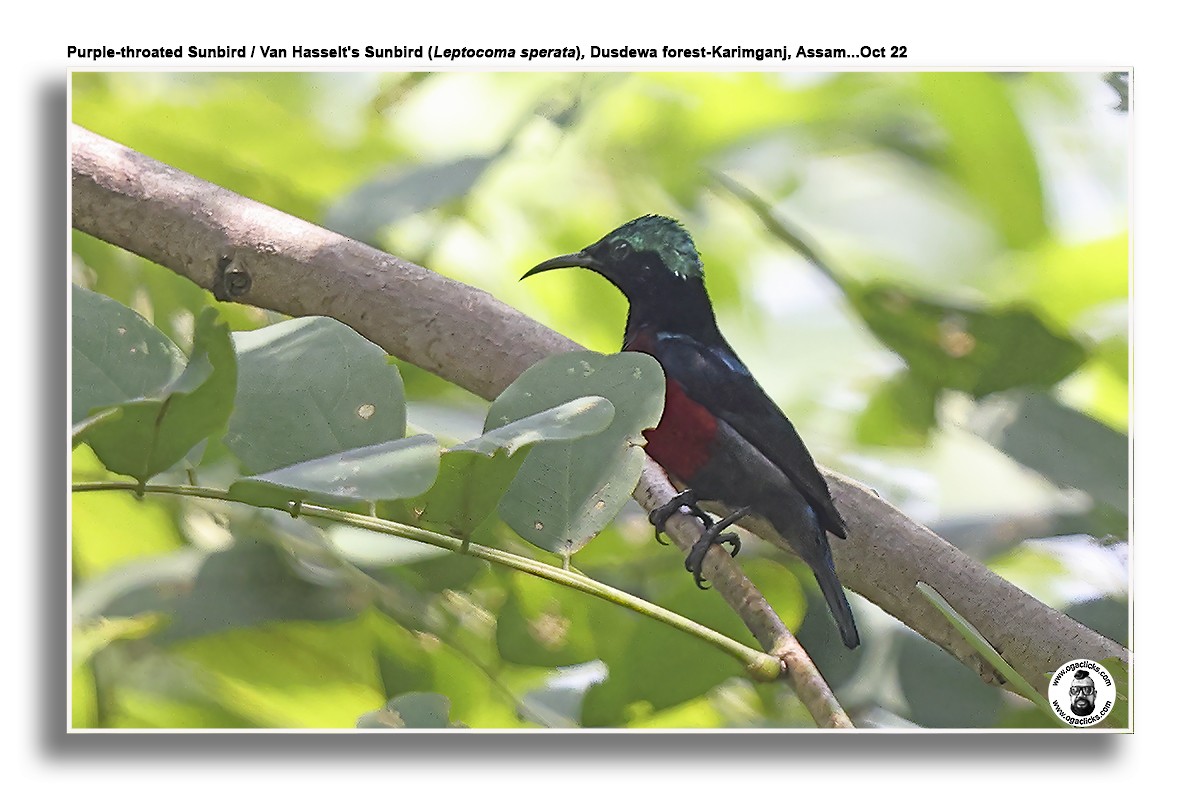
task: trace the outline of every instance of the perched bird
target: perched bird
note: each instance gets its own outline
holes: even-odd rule
[[[707,530],[688,555],[685,565],[701,586],[701,564],[713,544],[732,543],[735,555],[740,544],[736,534],[724,532],[727,526],[748,514],[769,523],[772,544],[802,557],[812,569],[848,649],[860,644],[854,619],[835,570],[826,533],[846,538],[846,526],[832,500],[826,483],[792,424],[756,381],[719,331],[704,282],[703,265],[690,234],[676,220],[650,214],[627,223],[581,251],[543,261],[522,277],[567,267],[582,267],[601,274],[624,294],[630,305],[622,350],[644,352],[659,360],[666,377],[665,409],[657,427],[646,432],[646,450],[685,491],[650,515],[659,533],[668,517],[684,507],[704,522]],[[731,513],[715,523],[703,509]]]

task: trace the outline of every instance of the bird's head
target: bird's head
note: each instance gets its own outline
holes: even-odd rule
[[[581,267],[595,271],[610,281],[632,301],[652,297],[688,284],[695,285],[703,294],[703,269],[701,260],[690,235],[682,225],[673,219],[656,215],[646,215],[628,222],[579,252],[560,256],[545,261],[529,270],[522,279],[541,272],[568,267]]]

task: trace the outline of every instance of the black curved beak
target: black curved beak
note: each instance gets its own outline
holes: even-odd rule
[[[580,252],[558,256],[547,260],[535,266],[522,276],[521,280],[533,275],[551,270],[572,267],[580,267],[600,271],[601,263],[587,252]]]

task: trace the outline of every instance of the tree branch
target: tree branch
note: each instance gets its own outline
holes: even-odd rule
[[[235,300],[295,316],[326,315],[344,322],[391,353],[486,398],[493,398],[526,368],[547,355],[580,347],[484,293],[206,182],[75,126],[72,130],[72,222],[76,228],[170,268],[225,300]],[[1040,691],[1046,687],[1045,674],[1073,658],[1131,658],[1126,649],[1034,599],[898,511],[871,490],[835,473],[826,472],[835,501],[848,523],[849,539],[832,541],[837,569],[844,583],[959,659],[990,683],[1001,679],[916,590],[918,580],[929,584],[982,633],[1015,669]],[[796,667],[803,666],[782,635],[787,631],[762,598],[721,577],[738,569],[714,548],[704,570],[762,644]],[[638,487],[638,500],[647,508],[662,504],[674,492],[652,465]],[[696,523],[677,515],[669,530]]]

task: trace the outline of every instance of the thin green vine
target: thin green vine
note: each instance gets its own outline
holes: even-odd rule
[[[659,621],[711,644],[740,661],[751,677],[761,682],[778,679],[782,670],[779,660],[676,613],[602,583],[572,570],[564,569],[505,551],[473,543],[465,543],[459,539],[405,524],[347,511],[297,501],[289,504],[285,511],[293,515],[333,521],[417,541],[505,566],[589,594]],[[164,494],[242,503],[224,490],[192,485],[140,484],[114,481],[96,481],[73,484],[73,492],[126,491],[138,494]]]

